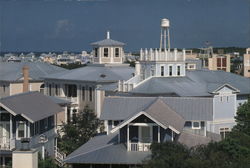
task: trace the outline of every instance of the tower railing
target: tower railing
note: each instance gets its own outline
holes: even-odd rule
[[[140,53],[140,61],[167,61],[172,62],[181,61],[185,61],[186,54],[185,53],[185,49],[182,50],[182,52],[180,52],[176,49],[173,50],[175,51],[165,50],[162,51],[158,49],[154,49],[154,51],[151,47],[148,51],[148,49],[142,50],[141,48]]]

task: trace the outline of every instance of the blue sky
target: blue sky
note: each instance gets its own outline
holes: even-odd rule
[[[111,38],[126,43],[126,51],[136,51],[142,48],[158,48],[160,35],[160,20],[163,18],[169,18],[171,26],[170,30],[171,42],[171,47],[178,48],[185,48],[202,47],[207,40],[215,47],[235,46],[242,47],[250,47],[250,0],[0,0],[0,29],[1,51],[79,51],[91,49],[90,43],[96,41],[105,39],[107,29],[111,31]]]

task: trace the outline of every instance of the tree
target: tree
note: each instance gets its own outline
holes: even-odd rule
[[[97,133],[97,129],[99,128],[101,123],[99,119],[96,118],[96,116],[93,111],[87,106],[86,106],[83,111],[78,112],[75,116],[74,114],[72,121],[71,121],[67,123],[63,123],[62,130],[62,137],[59,137],[58,141],[58,145],[61,150],[67,154],[69,154],[85,143],[92,137]]]
[[[243,104],[244,105],[239,106],[237,113],[237,116],[235,117],[237,124],[234,128],[234,132],[235,131],[239,132],[244,133],[250,136],[250,98],[248,98],[248,101]]]
[[[152,153],[151,160],[148,161],[145,166],[147,168],[161,167],[170,168],[220,168],[250,168],[250,98],[248,101],[238,108],[236,119],[236,125],[233,129],[225,139],[219,142],[211,142],[207,145],[203,145],[192,148],[187,148],[181,144],[174,142],[169,142],[158,144],[152,144]]]

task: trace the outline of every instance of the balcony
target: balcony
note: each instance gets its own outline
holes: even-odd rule
[[[129,151],[149,151],[150,149],[151,143],[135,143],[131,142],[133,143],[130,142],[128,145],[129,149]]]

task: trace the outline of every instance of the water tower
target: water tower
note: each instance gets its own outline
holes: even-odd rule
[[[162,49],[166,50],[166,49],[170,50],[170,36],[169,31],[170,23],[168,19],[165,18],[161,20],[161,29],[160,44],[160,51],[162,51]]]

